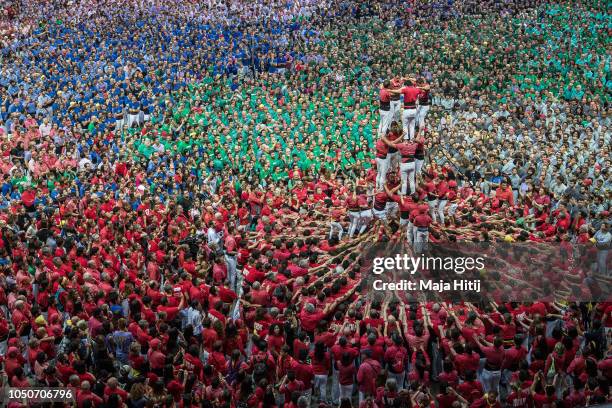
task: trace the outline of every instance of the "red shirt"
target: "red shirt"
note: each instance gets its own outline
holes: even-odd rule
[[[404,97],[404,107],[414,109],[416,106],[416,102],[422,91],[414,86],[406,86],[400,90]]]
[[[281,387],[280,386],[279,392],[283,393],[285,396],[285,401],[290,401],[292,396],[293,392],[300,392],[304,390],[305,390],[304,383],[301,381],[296,379],[296,380],[288,382]]]
[[[430,226],[430,225],[433,221],[429,214],[424,213],[426,214],[421,213],[415,217],[413,222],[414,226],[419,227],[426,228]]]
[[[403,163],[409,162],[413,160],[416,152],[417,147],[417,143],[407,142],[396,145],[398,150],[400,153],[402,160]]]
[[[399,139],[400,135],[400,133],[390,132],[386,135],[386,139],[392,142],[394,142]],[[390,146],[389,147],[389,153],[394,153],[398,151],[397,148]]]
[[[484,394],[482,384],[478,381],[473,381],[471,382],[463,382],[457,386],[457,392],[464,398],[468,401],[472,402],[480,398]]]
[[[381,139],[380,139],[375,142],[376,156],[378,158],[386,158],[387,155],[389,150],[389,146]]]
[[[381,211],[385,209],[386,204],[389,200],[389,198],[386,192],[379,192],[375,194],[374,199],[374,209]]]
[[[390,93],[388,89],[384,88],[381,88],[379,93],[379,97],[381,102],[390,102],[391,93]]]
[[[388,89],[382,88],[379,93],[380,103],[380,109],[384,111],[389,111],[390,109],[390,103],[391,95]]]
[[[436,400],[438,403],[438,408],[451,408],[453,403],[458,399],[455,395],[449,393],[447,394],[439,394],[436,396]]]
[[[304,310],[302,310],[299,316],[302,327],[305,331],[310,332],[314,331],[319,321],[323,320],[326,316],[321,312],[316,311],[313,313],[309,313]]]
[[[364,393],[371,395],[375,395],[376,389],[376,379],[382,368],[379,362],[373,359],[369,358],[363,361],[359,367],[357,375],[357,380],[359,384],[359,390]]]
[[[78,390],[76,400],[78,408],[82,408],[85,401],[90,400],[92,401],[94,407],[96,407],[102,405],[104,401],[98,396],[92,392],[90,391],[84,391]]]
[[[344,347],[338,344],[335,345],[331,347],[331,352],[335,361],[340,361],[344,353],[349,353],[351,356],[351,361],[353,361],[359,354],[358,350],[355,348],[348,345],[344,346]]]
[[[331,360],[329,352],[325,352],[325,354],[322,360],[318,360],[315,356],[314,351],[310,353],[310,359],[315,376],[316,375],[328,375],[331,365]]]
[[[444,179],[437,184],[436,188],[438,196],[438,199],[443,200],[447,198],[447,194],[449,190],[448,184]]]
[[[304,384],[305,389],[309,389],[312,387],[314,376],[314,371],[312,366],[306,363],[295,362],[293,366],[293,370],[295,374],[296,379],[301,380]]]
[[[482,347],[481,349],[486,359],[486,363],[485,367],[488,367],[489,370],[500,370],[504,357],[504,351],[502,347],[498,348],[492,347]]]
[[[507,397],[507,401],[510,406],[514,408],[529,408],[530,394],[527,390],[517,390],[519,391],[514,391]]]
[[[354,378],[356,370],[355,364],[352,362],[347,365],[349,366],[344,366],[340,361],[336,365],[338,372],[338,380],[340,385],[352,385],[354,382]]]
[[[518,368],[520,362],[525,358],[527,354],[527,350],[522,346],[518,348],[514,347],[504,350],[503,367],[512,371],[516,371]]]
[[[499,187],[496,191],[496,198],[501,201],[506,201],[511,206],[515,205],[514,204],[513,199],[513,194],[512,189],[508,186],[505,190],[501,187]]]
[[[554,395],[553,395],[549,397],[544,394],[534,394],[532,398],[533,398],[534,406],[536,408],[552,408],[553,404],[556,400],[556,396]]]

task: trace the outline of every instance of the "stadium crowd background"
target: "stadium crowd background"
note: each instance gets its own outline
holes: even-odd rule
[[[573,271],[578,281],[596,277],[608,283],[610,176],[610,16],[607,1],[312,1],[24,1],[3,1],[0,16],[0,171],[3,177],[0,198],[0,351],[4,386],[71,386],[78,390],[77,407],[307,407],[319,403],[366,407],[577,407],[608,402],[612,365],[607,328],[612,326],[611,303],[575,302],[563,286],[556,297],[517,303],[416,303],[402,297],[374,297],[362,291],[363,252],[372,242],[409,239],[390,213],[387,222],[351,216],[350,205],[369,210],[368,194],[374,194],[379,120],[379,86],[388,79],[413,76],[431,86],[431,110],[416,136],[424,146],[423,166],[411,198],[390,194],[404,212],[405,200],[413,200],[431,241],[528,242],[583,245],[597,255],[589,268]],[[418,209],[433,192],[437,205]],[[544,278],[553,280],[546,262],[539,262]]]

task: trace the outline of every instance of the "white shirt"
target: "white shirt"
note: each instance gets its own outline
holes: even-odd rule
[[[218,245],[220,241],[220,236],[213,227],[209,227],[207,233],[207,240],[209,244],[214,244]]]

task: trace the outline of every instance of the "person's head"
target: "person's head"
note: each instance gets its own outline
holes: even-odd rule
[[[494,404],[497,399],[497,392],[494,390],[490,390],[485,396],[486,399],[488,404]]]
[[[352,408],[352,404],[351,399],[347,397],[343,397],[342,399],[341,397],[339,408]]]
[[[307,397],[305,396],[300,396],[298,399],[297,403],[297,407],[300,408],[308,408],[309,402]]]
[[[397,386],[397,382],[395,378],[388,378],[386,381],[385,387],[387,391],[388,391],[391,393],[396,392],[398,387]]]

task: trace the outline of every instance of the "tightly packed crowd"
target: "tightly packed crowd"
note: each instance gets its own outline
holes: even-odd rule
[[[314,405],[369,408],[412,407],[576,407],[608,403],[612,364],[608,327],[612,327],[612,304],[586,291],[578,302],[562,287],[554,297],[527,302],[417,302],[412,298],[367,292],[363,280],[369,272],[363,254],[376,241],[407,242],[416,253],[426,250],[426,242],[491,242],[575,245],[593,254],[593,262],[576,273],[574,279],[612,284],[609,274],[611,173],[609,105],[612,86],[610,44],[612,22],[606,0],[548,2],[539,0],[341,1],[141,0],[125,4],[110,0],[0,1],[0,346],[2,387],[74,387],[77,408],[128,407],[308,408]],[[28,406],[27,401],[11,402],[9,408]]]

